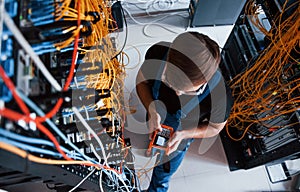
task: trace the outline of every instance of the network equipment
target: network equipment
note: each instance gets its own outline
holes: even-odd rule
[[[295,42],[299,42],[299,35],[292,34],[297,32],[295,23],[299,23],[299,1],[288,0],[284,1],[270,0],[262,1],[250,1],[245,5],[245,9],[240,15],[222,51],[222,61],[220,65],[225,79],[230,83],[235,101],[233,108],[226,127],[221,133],[221,137],[230,168],[230,170],[247,169],[266,164],[279,163],[285,160],[299,158],[300,156],[300,131],[299,126],[300,122],[299,101],[300,90],[299,83],[300,62],[299,55],[299,45]]]
[[[150,143],[149,144],[147,152],[149,154],[154,153],[155,153],[155,150],[152,148],[157,148],[157,149],[165,151],[167,153],[169,149],[167,146],[167,144],[170,138],[172,137],[173,133],[173,128],[169,126],[165,125],[162,124],[162,131],[155,130],[153,136],[153,137]],[[155,154],[151,154],[153,155]]]
[[[231,25],[235,23],[246,2],[245,0],[230,0],[225,1],[219,0],[212,1],[208,0],[190,0],[189,11],[191,20],[190,21],[190,26],[193,27],[207,26],[224,25]]]
[[[0,176],[0,187],[4,188],[11,185],[34,181],[38,179],[50,184],[58,191],[90,190],[95,191],[139,191],[137,180],[134,171],[132,155],[130,151],[130,141],[123,135],[126,113],[123,107],[123,89],[124,67],[121,60],[122,54],[122,49],[117,47],[116,34],[122,32],[126,33],[126,23],[123,19],[123,14],[120,2],[116,1],[84,0],[66,0],[62,1],[52,0],[6,0],[0,2],[1,65],[0,70]]]

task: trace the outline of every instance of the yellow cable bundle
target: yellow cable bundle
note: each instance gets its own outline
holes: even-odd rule
[[[109,33],[109,27],[112,26],[113,21],[111,20],[112,16],[111,17],[110,1],[96,0],[81,0],[81,4],[80,8],[80,12],[84,15],[82,20],[90,21],[92,31],[91,35],[87,36],[84,40],[84,46],[95,46],[100,44],[101,46],[101,39],[106,37]],[[83,31],[87,31],[89,30],[86,26],[83,30]],[[76,5],[77,5],[77,1],[80,1],[80,0],[74,0],[75,4]],[[75,6],[75,10],[78,8]],[[109,44],[111,43],[109,42],[105,42]]]
[[[78,29],[76,25],[76,30],[73,29],[72,36],[68,40],[55,44],[58,50],[66,47],[72,43],[75,37],[81,31],[82,33],[86,33],[90,34],[84,37],[83,38],[83,47],[89,47],[99,45],[101,45],[102,41],[101,39],[106,37],[112,29],[109,29],[110,26],[112,28],[114,22],[111,15],[111,8],[110,1],[92,0],[76,0],[71,4],[71,0],[66,0],[62,1],[57,1],[56,5],[55,16],[56,16],[55,21],[77,21],[79,12],[80,13],[79,17],[81,21],[81,27]],[[80,1],[80,8],[78,12],[78,1]],[[71,28],[64,30],[67,31],[71,31],[72,26]],[[70,7],[73,3],[75,7]],[[109,44],[111,42],[105,42]]]
[[[99,95],[104,94],[109,90],[111,95],[108,99],[103,100],[104,104],[103,108],[108,108],[106,109],[114,108],[114,112],[110,111],[105,115],[109,117],[120,111],[123,100],[123,93],[125,72],[123,63],[123,55],[121,52],[118,56],[120,60],[116,57],[119,50],[116,50],[113,40],[110,36],[116,25],[112,19],[111,8],[112,1],[92,0],[58,0],[56,4],[56,12],[55,10],[56,21],[68,21],[73,22],[80,19],[81,23],[80,27],[74,26],[64,30],[67,32],[72,32],[72,37],[64,41],[55,44],[58,50],[59,50],[68,46],[73,42],[79,32],[81,36],[80,41],[82,45],[78,50],[85,55],[83,59],[83,63],[92,63],[92,66],[80,71],[87,71],[84,80],[77,83],[79,86],[83,86],[97,90]],[[92,97],[91,95],[87,95],[86,98]]]
[[[300,30],[299,32],[300,20],[299,14],[300,12],[300,7],[298,6],[296,11],[282,22],[281,19],[283,14],[286,9],[284,9],[277,20],[279,24],[277,27],[276,33],[271,35],[269,32],[262,31],[271,39],[271,44],[264,51],[256,61],[252,67],[248,69],[243,73],[239,75],[232,80],[231,85],[235,99],[231,115],[226,126],[227,132],[230,138],[237,141],[242,139],[249,130],[252,125],[259,123],[267,127],[269,126],[266,122],[280,116],[290,114],[296,111],[300,106],[300,98],[299,94],[300,90],[300,80],[299,78],[288,81],[287,79],[293,75],[295,65],[299,67],[299,58],[295,58],[290,54],[293,52],[298,52],[294,49],[300,44]],[[233,138],[229,132],[229,127],[234,127],[244,132],[240,138]],[[257,5],[251,4],[256,7],[252,10],[248,4],[247,9],[252,11],[257,9]],[[262,114],[266,111],[267,115],[259,117],[256,115]],[[281,127],[269,127],[275,129]],[[256,24],[256,26],[263,26]]]

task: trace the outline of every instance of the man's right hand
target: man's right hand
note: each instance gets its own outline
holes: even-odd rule
[[[149,110],[148,117],[149,121],[148,119],[149,131],[149,140],[152,140],[153,134],[155,130],[162,131],[161,122],[161,116],[155,111],[157,110]]]

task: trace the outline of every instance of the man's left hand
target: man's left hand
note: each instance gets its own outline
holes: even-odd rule
[[[182,140],[186,138],[185,130],[181,130],[183,131],[177,131],[173,134],[168,143],[168,150],[166,154],[168,155],[177,150],[178,147]]]
[[[204,124],[199,125],[197,128],[191,129],[187,129],[179,131],[176,131],[170,139],[168,143],[168,150],[166,154],[168,155],[177,150],[177,149],[179,145],[183,139],[194,138],[205,138],[212,137],[218,134],[222,130],[225,125],[227,121],[226,121],[222,123],[211,123],[211,122]]]

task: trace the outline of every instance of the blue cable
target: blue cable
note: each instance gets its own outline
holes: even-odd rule
[[[46,119],[46,121],[51,128],[65,141],[69,141],[66,143],[68,144],[83,157],[87,160],[92,162],[96,164],[98,164],[98,162],[87,156],[83,153],[80,151],[81,150],[66,138],[66,137],[59,129],[50,119]],[[23,92],[18,91],[19,96],[21,97],[23,101],[35,111],[40,116],[45,116],[45,113],[34,103],[27,97],[22,93]]]
[[[20,135],[6,130],[2,128],[0,128],[0,135],[3,135],[5,137],[11,138],[11,139],[24,142],[27,143],[33,144],[44,145],[48,146],[56,148],[55,147],[55,145],[51,142],[50,141],[36,138],[32,138]],[[71,151],[62,146],[60,146],[63,151],[69,154],[74,154]],[[80,156],[80,154],[76,153],[73,155]]]
[[[51,15],[47,15],[34,18],[31,18],[31,21],[34,23],[40,21],[46,20],[54,18],[54,16],[50,14]]]
[[[18,142],[4,138],[5,137],[0,137],[0,142],[4,142],[17,147],[27,151],[38,153],[44,154],[46,155],[50,155],[58,158],[62,157],[62,155],[58,153],[48,150],[47,150],[40,148],[35,147]]]
[[[63,32],[62,28],[55,28],[53,29],[41,31],[41,34],[44,36],[49,36],[58,35],[62,35],[63,33]]]
[[[83,89],[87,87],[84,85],[80,85],[77,87],[75,83],[71,83],[70,86],[72,89]]]
[[[54,8],[53,5],[51,9],[43,9],[38,11],[34,11],[31,13],[31,17],[34,18],[35,18],[42,14],[44,15],[51,14],[56,10]]]
[[[54,3],[54,1],[52,0],[31,0],[31,2],[45,2]]]
[[[69,51],[74,50],[73,46],[69,47],[71,46],[67,47],[66,47],[62,49],[61,50],[62,53]]]
[[[50,155],[57,158],[61,158],[62,156],[61,154],[53,151],[36,147],[22,143],[8,139],[4,137],[0,137],[0,142],[4,142],[17,147],[22,149],[28,151],[36,153],[38,153],[46,155]],[[80,157],[76,156],[72,157],[77,160],[84,160]]]
[[[45,20],[47,21],[42,21],[36,22],[35,21],[34,26],[37,26],[49,24],[55,22],[54,20]]]
[[[58,51],[57,50],[56,48],[51,48],[53,49],[42,50],[38,51],[34,51],[39,55],[41,55],[46,53]]]
[[[78,82],[82,82],[85,81],[85,76],[76,76]],[[81,71],[83,70],[78,70],[77,68],[77,71]]]
[[[74,112],[72,111],[68,111],[66,112],[62,112],[62,116],[67,116],[74,115]],[[95,107],[87,106],[86,105],[86,110],[89,111],[94,111],[95,109]],[[85,109],[81,109],[81,110],[78,111],[80,112],[85,112]]]
[[[49,146],[54,147],[54,144],[51,142],[46,140],[34,138],[31,138],[17,134],[14,133],[6,130],[2,128],[0,128],[0,134],[6,137],[13,138],[11,139],[22,141],[26,143],[37,144],[45,145]]]
[[[32,3],[30,4],[30,8],[34,10],[32,11],[36,11],[36,12],[47,9],[54,9],[54,7],[53,2],[50,2],[42,1],[38,3]]]
[[[49,9],[54,8],[53,3],[54,2],[42,2],[42,1],[38,3],[32,3],[31,2],[30,7],[32,10],[37,12],[48,8]]]
[[[51,42],[44,42],[37,44],[32,45],[33,50],[39,55],[51,52],[54,52],[58,50],[54,47],[54,44],[57,42],[53,41]],[[66,47],[60,50],[60,52],[65,52],[70,51],[74,49],[72,46],[67,46],[69,47]]]
[[[95,164],[99,164],[100,163],[91,158],[87,156],[83,153],[80,151],[81,150],[66,138],[66,137],[58,128],[50,119],[46,119],[46,121],[51,128],[64,140],[69,142],[66,143],[68,144],[83,157],[87,160],[90,161]],[[19,96],[21,97],[24,102],[34,110],[36,111],[36,112],[39,116],[43,116],[45,115],[43,111],[34,103],[27,97],[21,92],[18,91]],[[109,171],[105,169],[103,169],[104,172],[108,174],[109,174]],[[128,181],[127,177],[126,180],[124,178],[124,182]],[[95,118],[89,118],[92,119],[97,119]]]
[[[24,150],[42,154],[49,155],[60,158],[63,156],[59,153],[58,153],[48,150],[40,148],[25,144],[15,141],[0,136],[0,142],[4,142],[22,149]],[[18,138],[19,139],[21,138],[27,140],[25,141],[31,140],[29,141],[35,144],[37,141],[41,141],[42,142],[37,144],[45,144],[52,143],[50,142],[46,140],[31,138],[26,138],[28,137],[18,135],[0,128],[1,134],[8,134],[4,136],[13,138],[14,137]],[[73,158],[77,160],[85,160],[80,157],[76,156],[70,156]],[[104,172],[108,174],[108,171],[105,169],[103,169]],[[64,152],[71,152],[68,150],[63,148],[62,149],[67,151]],[[98,162],[94,161],[93,163],[97,164]],[[78,155],[79,154],[74,154],[74,155]],[[93,161],[91,160],[90,160],[91,162]],[[54,144],[50,144],[52,145]],[[71,154],[73,155],[72,153]]]
[[[52,0],[31,0],[31,4],[45,3],[51,4],[49,3],[52,3],[53,5],[54,1]]]

